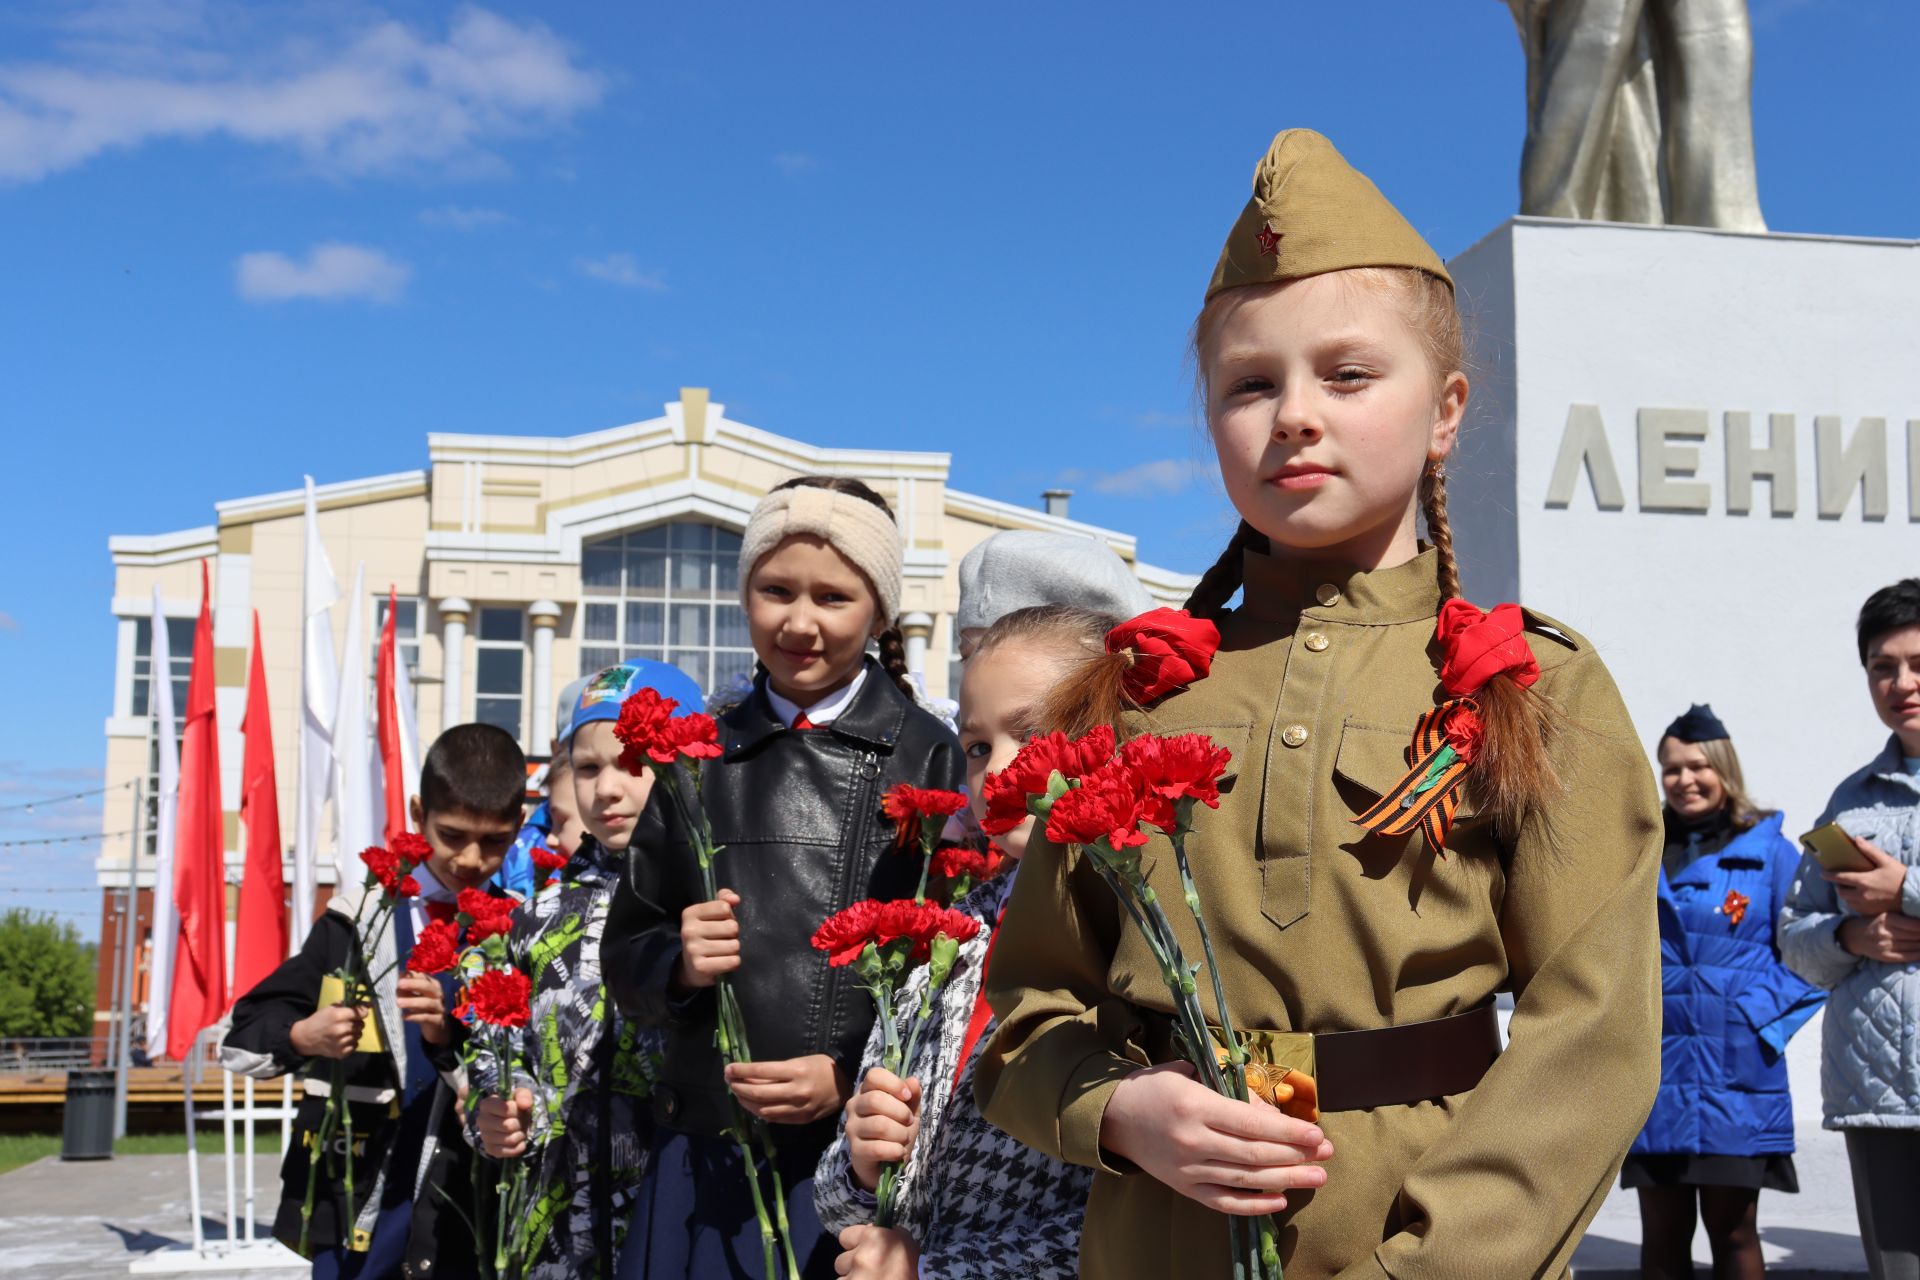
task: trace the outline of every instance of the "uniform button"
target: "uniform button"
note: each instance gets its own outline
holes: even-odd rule
[[[1317,653],[1326,650],[1329,644],[1328,638],[1325,634],[1317,632],[1310,632],[1304,639],[1305,646],[1309,651]]]
[[[1296,748],[1305,744],[1309,740],[1310,732],[1306,726],[1297,723],[1287,726],[1282,733],[1282,740],[1285,745],[1291,748]]]
[[[1315,595],[1319,604],[1328,607],[1338,604],[1341,598],[1341,594],[1338,588],[1332,584],[1322,584],[1317,589]]]

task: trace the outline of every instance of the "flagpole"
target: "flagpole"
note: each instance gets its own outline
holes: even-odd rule
[[[120,977],[117,1013],[120,1031],[117,1047],[114,1137],[118,1139],[126,1136],[128,1097],[133,1055],[131,1034],[138,927],[138,878],[144,826],[143,779],[136,776],[133,786],[133,820],[131,824],[126,919],[121,932]],[[150,719],[149,740],[154,731]]]

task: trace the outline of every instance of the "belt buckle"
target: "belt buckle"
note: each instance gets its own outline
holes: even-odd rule
[[[1319,1119],[1315,1037],[1310,1033],[1294,1031],[1244,1030],[1239,1033],[1248,1064],[1247,1082],[1250,1093],[1263,1097],[1287,1114],[1312,1121]],[[1209,1027],[1218,1056],[1224,1064],[1228,1051],[1224,1035],[1218,1028]],[[1303,1083],[1297,1080],[1288,1083],[1286,1097],[1279,1097],[1276,1089],[1290,1072],[1297,1072],[1308,1079]]]

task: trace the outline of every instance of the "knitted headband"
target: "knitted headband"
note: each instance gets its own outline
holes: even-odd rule
[[[901,595],[902,553],[899,531],[886,511],[863,499],[824,488],[800,486],[769,493],[756,507],[743,534],[739,560],[739,583],[743,606],[747,601],[748,581],[753,569],[787,537],[810,534],[828,543],[863,574],[876,593],[883,622],[891,625],[897,617]]]

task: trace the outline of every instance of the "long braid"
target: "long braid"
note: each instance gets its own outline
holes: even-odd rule
[[[1243,583],[1243,551],[1261,536],[1243,519],[1220,557],[1201,577],[1186,601],[1186,609],[1196,615],[1218,615],[1224,612],[1228,602]]]
[[[1447,511],[1446,481],[1443,463],[1431,463],[1422,477],[1420,497],[1430,541],[1437,552],[1439,585],[1443,598],[1463,597],[1463,593]]]
[[[1512,837],[1531,814],[1547,814],[1562,785],[1549,754],[1555,727],[1551,705],[1503,673],[1490,678],[1474,697],[1485,732],[1485,743],[1469,785],[1498,830]],[[1447,511],[1446,483],[1443,465],[1433,463],[1422,477],[1420,497],[1430,542],[1437,552],[1439,588],[1444,599],[1463,596]]]
[[[886,672],[910,700],[918,702],[919,692],[908,668],[903,634],[896,624],[881,632],[877,638],[879,661]]]

